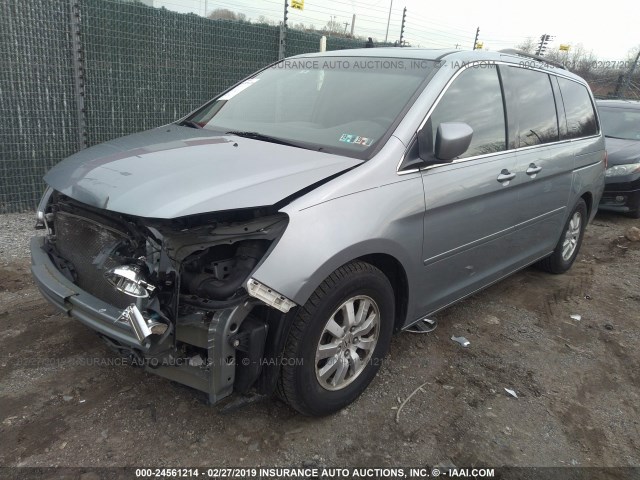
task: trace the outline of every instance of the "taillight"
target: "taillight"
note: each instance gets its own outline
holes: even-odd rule
[[[604,152],[603,158],[605,169],[605,171],[608,167],[608,154],[606,150]]]

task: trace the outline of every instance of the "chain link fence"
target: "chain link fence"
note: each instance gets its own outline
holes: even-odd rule
[[[277,60],[279,55],[281,27],[272,24],[233,20],[217,20],[150,7],[136,0],[1,0],[0,8],[0,117],[0,214],[34,209],[44,187],[42,176],[56,163],[82,148],[120,136],[166,124],[182,116],[249,74]],[[604,68],[609,62],[590,62],[587,69],[573,68],[590,83],[595,94],[602,97],[616,96],[628,64],[618,69]],[[284,54],[290,56],[318,51],[321,33],[287,29]],[[364,47],[364,40],[329,35],[326,49],[332,50]],[[640,98],[640,85],[637,73],[625,90],[627,98]]]
[[[71,36],[68,26],[71,16],[69,3],[47,0],[3,0],[0,4],[0,56],[3,66],[0,70],[0,194],[0,212],[16,211],[34,207],[43,190],[42,175],[60,160],[77,150],[77,118],[74,112],[75,105],[73,68],[70,60]]]
[[[78,150],[116,137],[162,125],[175,120],[254,71],[278,60],[280,27],[266,24],[209,19],[193,14],[182,14],[125,0],[3,0],[0,4],[0,55],[4,64],[0,74],[0,213],[22,211],[35,208],[44,187],[42,176],[56,163]],[[286,56],[318,51],[321,34],[289,30],[286,37]],[[328,37],[327,50],[364,47],[362,40]]]

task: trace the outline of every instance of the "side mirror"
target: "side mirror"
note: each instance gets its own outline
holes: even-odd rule
[[[435,141],[435,158],[446,163],[461,155],[469,148],[473,134],[473,130],[468,124],[460,122],[447,122],[438,125]],[[419,150],[420,158],[426,161],[433,162],[433,158],[430,139],[426,138],[429,134],[424,127],[418,134]]]

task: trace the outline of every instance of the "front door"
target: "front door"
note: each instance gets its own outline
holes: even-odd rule
[[[465,122],[474,130],[470,147],[463,155],[449,164],[427,167],[422,173],[426,207],[424,226],[423,256],[424,276],[422,310],[425,314],[441,308],[510,272],[512,261],[511,237],[518,218],[516,205],[517,195],[513,183],[517,162],[514,152],[507,150],[507,125],[499,70],[496,65],[468,66],[450,85],[435,107],[423,128],[431,129],[433,139],[440,122]]]

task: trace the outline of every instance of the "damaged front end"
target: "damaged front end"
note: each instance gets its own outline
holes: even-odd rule
[[[39,289],[51,303],[96,331],[112,349],[157,374],[207,393],[210,402],[214,403],[236,391],[268,393],[274,374],[263,371],[264,360],[277,355],[277,342],[272,339],[281,336],[282,316],[295,306],[293,302],[251,278],[251,274],[275,245],[287,226],[288,217],[272,208],[257,208],[206,214],[169,220],[134,217],[92,207],[49,189],[38,212],[38,224],[47,230],[46,235],[32,239],[32,272]]]

